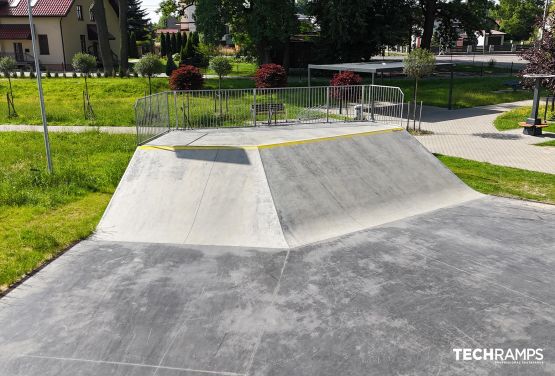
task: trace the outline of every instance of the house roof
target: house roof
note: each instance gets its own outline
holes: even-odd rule
[[[31,39],[31,30],[29,24],[0,24],[0,40],[12,40]]]
[[[35,3],[32,7],[33,16],[38,16],[55,17],[66,16],[69,11],[74,0],[35,0]],[[7,16],[28,16],[27,4],[27,0],[10,0],[10,5],[0,5],[0,16],[4,17]]]
[[[63,17],[67,15],[74,1],[75,0],[32,0],[32,10],[33,16],[42,17]],[[0,0],[0,17],[9,17],[28,16],[27,0],[9,0],[9,5],[3,4]],[[114,8],[119,17],[119,11],[116,0],[108,0],[109,4]]]

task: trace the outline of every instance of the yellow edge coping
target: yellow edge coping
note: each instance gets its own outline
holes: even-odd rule
[[[181,146],[177,145],[176,146],[156,145],[143,145],[138,148],[142,150],[163,150],[168,151],[191,150],[245,150],[266,149],[291,146],[312,143],[336,140],[338,139],[381,134],[403,131],[403,128],[393,128],[381,130],[364,132],[333,136],[283,142],[271,144],[236,146],[215,145],[199,146],[185,145]]]

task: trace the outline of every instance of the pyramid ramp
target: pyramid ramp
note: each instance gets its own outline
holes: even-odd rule
[[[285,129],[257,129],[199,132],[173,132],[137,150],[99,225],[96,238],[100,240],[268,248],[296,247],[474,199],[481,196],[465,185],[403,129],[363,125]]]

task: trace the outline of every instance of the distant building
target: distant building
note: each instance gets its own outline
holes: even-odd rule
[[[79,52],[85,52],[99,57],[98,39],[96,23],[91,8],[93,0],[32,0],[32,9],[37,40],[40,64],[48,69],[55,70],[69,69],[74,55]],[[0,56],[12,56],[21,65],[29,65],[33,62],[32,52],[31,31],[28,21],[28,15],[27,0],[0,0]],[[105,0],[105,5],[107,22],[110,36],[110,45],[113,51],[118,51],[120,36],[118,22],[118,9],[116,0]]]

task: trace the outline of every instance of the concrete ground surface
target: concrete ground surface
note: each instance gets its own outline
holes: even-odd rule
[[[555,375],[555,206],[479,195],[466,187],[406,132],[385,127],[350,129],[336,130],[301,129],[293,134],[267,134],[269,139],[279,139],[282,144],[258,144],[263,137],[257,129],[245,134],[213,136],[227,145],[183,145],[176,132],[137,152],[102,221],[121,215],[126,220],[108,227],[101,224],[97,235],[77,245],[0,300],[0,374],[12,376],[72,376],[76,375],[159,376],[225,375],[229,376],[446,375]],[[161,220],[160,228],[180,223],[185,212],[195,212],[188,233],[212,234],[201,241],[185,237],[167,242],[123,241],[133,232],[124,228],[133,217],[137,207],[155,208],[157,203],[163,207],[149,226],[136,226],[135,235],[139,239]],[[492,361],[456,361],[453,348],[543,348],[542,364],[497,364]],[[137,192],[145,188],[144,175],[151,175],[159,190],[172,184],[171,190],[149,202]],[[202,214],[216,215],[234,231],[216,231]],[[239,201],[217,201],[228,194],[216,186],[227,186]],[[200,163],[208,162],[211,178],[199,179]],[[190,194],[202,190],[201,199],[180,197],[182,190]],[[127,199],[137,193],[137,197],[115,211],[114,203]],[[259,233],[248,226],[258,226],[259,214],[267,227]],[[248,227],[233,224],[233,214],[244,206],[249,206],[234,218]],[[250,235],[257,239],[250,245],[244,243]],[[242,144],[247,138],[256,144]],[[193,231],[194,223],[204,223]]]

